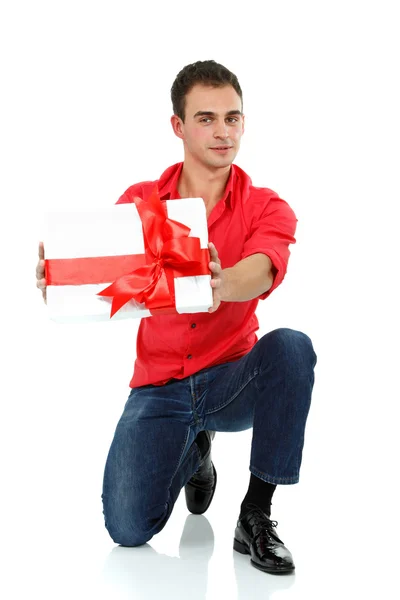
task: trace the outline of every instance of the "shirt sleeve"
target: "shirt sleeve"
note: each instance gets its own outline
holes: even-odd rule
[[[274,194],[268,201],[256,202],[249,236],[245,242],[241,258],[242,259],[257,253],[262,253],[266,255],[272,260],[274,276],[273,284],[269,290],[257,297],[262,300],[266,299],[282,282],[285,276],[290,255],[289,245],[296,243],[295,234],[298,221],[294,212],[285,200]]]
[[[134,197],[137,196],[142,197],[143,193],[142,189],[142,185],[140,182],[139,184],[135,184],[129,187],[120,197],[116,203],[117,204],[131,203],[134,201]]]

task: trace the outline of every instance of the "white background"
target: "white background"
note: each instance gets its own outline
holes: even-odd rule
[[[187,598],[197,599],[298,598],[393,598],[397,596],[398,516],[399,291],[398,283],[399,125],[399,24],[394,1],[213,2],[43,1],[15,1],[2,2],[0,13],[1,99],[1,203],[0,236],[2,263],[1,294],[1,562],[3,598]],[[127,396],[134,363],[137,321],[71,326],[51,324],[34,280],[43,211],[63,205],[109,206],[134,182],[157,178],[166,167],[183,159],[181,142],[172,134],[170,88],[177,73],[186,63],[213,58],[237,74],[243,90],[247,127],[236,163],[249,173],[255,185],[273,188],[290,204],[300,221],[285,281],[259,308],[260,335],[279,326],[302,330],[312,338],[318,358],[312,407],[308,421],[300,484],[277,487],[272,516],[279,521],[278,531],[294,555],[297,574],[284,578],[263,574],[232,550],[232,538],[240,503],[248,485],[251,433],[217,434],[212,452],[220,479],[211,509],[202,517],[189,517],[181,494],[167,527],[143,549],[117,548],[104,528],[101,499],[103,469],[114,430]]]

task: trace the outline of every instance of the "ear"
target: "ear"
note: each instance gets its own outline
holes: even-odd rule
[[[245,129],[245,115],[242,115],[242,134],[244,133]]]
[[[171,123],[174,133],[178,138],[183,139],[184,139],[184,135],[183,130],[184,125],[181,119],[177,115],[173,115],[171,118]]]

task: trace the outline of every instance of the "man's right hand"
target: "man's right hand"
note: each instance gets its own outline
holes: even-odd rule
[[[39,260],[36,268],[37,288],[41,289],[44,302],[47,304],[46,289],[46,281],[44,277],[45,273],[44,247],[43,242],[39,242]]]

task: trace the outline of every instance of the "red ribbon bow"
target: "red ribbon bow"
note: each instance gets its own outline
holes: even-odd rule
[[[201,249],[199,238],[189,237],[190,228],[178,222],[168,218],[156,190],[154,190],[147,202],[137,197],[134,201],[143,224],[146,264],[137,268],[129,273],[119,277],[109,286],[97,294],[101,296],[113,297],[110,318],[114,315],[119,309],[132,299],[141,304],[144,303],[147,309],[162,312],[165,308],[169,313],[175,304],[174,277],[191,276],[201,275],[210,273],[208,265],[210,258],[208,249]]]

